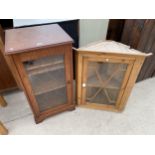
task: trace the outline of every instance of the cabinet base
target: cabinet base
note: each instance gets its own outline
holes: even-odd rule
[[[121,109],[114,106],[108,105],[104,105],[90,104],[86,104],[82,105],[78,105],[78,107],[86,108],[100,110],[104,110],[114,112],[118,112],[118,113],[123,111],[125,109]]]
[[[71,111],[75,110],[75,105],[71,105],[60,109],[59,108],[56,110],[54,110],[50,112],[44,112],[42,113],[38,116],[36,116],[34,117],[36,124],[40,123],[44,120],[49,117],[60,113],[66,111]]]
[[[68,110],[68,111],[72,111],[76,109],[75,106],[69,109]]]

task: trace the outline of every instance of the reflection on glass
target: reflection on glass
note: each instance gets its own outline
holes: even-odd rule
[[[65,67],[64,69],[64,56],[62,55],[55,55],[57,56],[53,56],[43,57],[43,58],[31,61],[28,61],[24,62],[24,66],[29,78],[30,84],[31,82],[32,89],[36,98],[36,100],[40,109],[40,111],[42,111],[67,103],[66,90]]]
[[[93,103],[103,104],[114,105],[116,104],[117,99],[125,73],[127,68],[127,64],[114,63],[96,62],[89,62],[88,67],[88,72],[86,88],[86,102]]]

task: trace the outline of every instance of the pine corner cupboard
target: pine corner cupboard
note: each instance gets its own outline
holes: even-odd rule
[[[139,72],[144,61],[146,56],[152,55],[150,53],[146,54],[136,50],[130,48],[130,47],[123,44],[112,41],[106,41],[104,42],[95,43],[78,49],[77,50],[77,102],[79,106],[89,108],[108,110],[115,111],[122,111],[124,108],[131,91],[133,87]]]
[[[21,28],[8,30],[5,31],[5,55],[11,57],[17,69],[23,88],[28,100],[34,114],[35,119],[36,123],[42,122],[45,118],[60,112],[68,110],[72,110],[76,107],[73,103],[73,78],[72,55],[72,45],[73,41],[72,38],[61,29],[61,27],[56,24],[51,25],[37,26],[25,28]]]

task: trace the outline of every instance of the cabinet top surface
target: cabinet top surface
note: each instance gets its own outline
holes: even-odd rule
[[[36,26],[32,27],[22,28],[6,30],[5,33],[5,54],[11,54],[18,53],[35,49],[54,46],[64,44],[71,43],[73,42],[72,38],[58,25],[56,24],[52,24],[50,25]]]
[[[107,53],[123,54],[130,55],[137,55],[148,56],[152,54],[150,53],[144,53],[134,49],[131,49],[130,46],[128,46],[124,44],[118,42],[112,41],[101,41],[99,42],[93,43],[81,48],[77,49],[77,51],[86,52],[84,51],[88,52],[92,52]]]

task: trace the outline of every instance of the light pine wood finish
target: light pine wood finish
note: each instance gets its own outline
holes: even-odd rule
[[[133,65],[133,61],[125,59],[118,59],[115,57],[112,58],[112,57],[109,58],[108,56],[104,57],[100,57],[96,56],[97,57],[91,57],[91,56],[88,58],[84,58],[83,71],[83,83],[86,83],[87,79],[87,69],[88,71],[87,66],[89,65],[89,61],[94,62],[105,62],[107,58],[109,61],[109,63],[115,63],[128,64],[128,65],[124,79],[121,86],[118,98],[116,102],[116,107],[120,102],[120,100],[126,85],[127,81],[129,77],[129,75],[131,71]],[[82,102],[80,103],[85,104],[86,94],[86,88],[83,88],[82,91]],[[113,74],[112,74],[110,79],[106,81],[108,82],[105,83],[108,83],[115,73],[114,71]],[[106,108],[109,106],[103,106]],[[99,104],[99,108],[101,107]],[[109,107],[113,107],[115,106],[111,106]],[[89,104],[88,102],[87,104]],[[95,106],[95,103],[94,104]]]
[[[8,133],[8,131],[2,123],[1,121],[0,124],[0,135],[7,135]]]
[[[8,131],[2,123],[0,120],[0,135],[4,135],[8,134]],[[0,96],[0,106],[4,107],[8,105],[7,104],[3,96]]]
[[[3,96],[0,96],[0,106],[4,107],[8,105],[7,104]]]
[[[82,55],[81,55],[78,53],[76,53],[76,86],[77,90],[76,91],[77,95],[76,96],[77,104],[80,105],[81,103],[81,91],[82,77],[82,71],[83,63],[83,59]]]
[[[87,68],[88,62],[88,58],[84,58],[83,63],[83,67],[82,78],[82,82],[81,86],[82,86],[84,82],[85,85],[87,78],[87,70],[88,72]],[[81,95],[82,95],[81,98],[82,96],[81,101],[82,106],[84,104],[85,104],[86,90],[86,89],[87,88],[83,87]]]
[[[150,53],[145,54],[133,49],[131,49],[127,46],[113,41],[107,41],[105,42],[93,43],[93,44],[77,49],[77,82],[76,80],[77,86],[77,95],[78,105],[82,107],[98,109],[103,110],[108,110],[118,112],[123,110],[136,80],[139,72],[141,68],[146,56],[150,56],[152,54]],[[123,78],[119,93],[117,97],[117,101],[116,101],[115,105],[100,104],[86,102],[86,87],[81,86],[87,82],[87,71],[88,71],[87,67],[89,66],[89,62],[106,62],[107,59],[109,64],[110,63],[116,63],[127,64],[127,68],[125,72],[124,78]],[[98,75],[98,80],[102,82],[99,77]],[[110,97],[106,93],[107,98]]]
[[[130,74],[130,78],[129,79],[126,87],[124,91],[124,93],[121,100],[120,104],[117,105],[118,109],[121,111],[123,110],[128,99],[133,87],[135,83],[139,73],[144,62],[145,58],[146,57],[136,57],[136,60],[133,65],[133,68]]]

